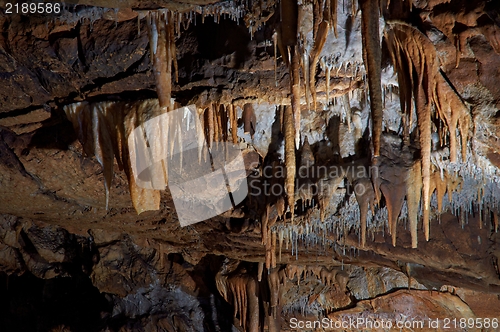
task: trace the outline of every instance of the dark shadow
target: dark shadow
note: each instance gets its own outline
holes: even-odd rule
[[[353,25],[353,19],[352,15],[348,15],[345,24],[345,42],[346,46],[344,52],[346,51],[349,45],[350,41],[351,34]]]
[[[209,254],[201,259],[192,271],[188,271],[188,273],[196,283],[198,291],[198,299],[202,310],[204,314],[204,331],[208,332],[217,331],[232,331],[232,316],[233,309],[230,304],[225,301],[219,293],[216,285],[215,276],[222,266],[225,257]]]
[[[340,129],[341,121],[339,115],[334,115],[329,119],[326,130],[326,134],[328,138],[331,143],[331,150],[333,151],[332,160],[336,163],[340,161]]]
[[[243,25],[239,25],[229,18],[225,19],[221,16],[219,23],[215,23],[213,16],[206,16],[203,24],[200,24],[202,17],[197,17],[198,23],[195,28],[198,45],[198,51],[201,57],[210,61],[221,58],[226,55],[234,54],[234,68],[240,68],[243,63],[251,54],[251,52],[247,45],[249,44],[251,37],[247,28]]]
[[[22,276],[0,274],[0,308],[3,313],[0,317],[0,331],[5,332],[20,332],[47,331],[60,326],[64,326],[72,331],[83,332],[100,331],[103,327],[101,316],[101,312],[110,310],[104,296],[92,284],[90,278],[84,275],[78,275],[66,278],[40,279],[26,271]]]
[[[67,118],[63,110],[61,109],[52,109],[50,118],[42,122],[42,127],[35,131],[31,139],[28,149],[35,147],[38,148],[51,149],[68,150],[69,145],[77,139],[77,136],[70,121]]]

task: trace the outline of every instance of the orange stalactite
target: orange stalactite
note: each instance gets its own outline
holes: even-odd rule
[[[207,137],[207,141],[209,148],[212,148],[213,144],[214,134],[214,121],[213,108],[212,104],[210,104],[205,111],[205,120],[204,122],[206,127],[205,129]]]
[[[372,126],[373,156],[377,158],[380,154],[380,138],[382,130],[383,107],[382,100],[381,75],[381,50],[379,34],[379,0],[359,0],[362,16],[362,35],[364,54],[364,61],[367,74],[370,98]]]
[[[311,61],[310,59],[309,78],[309,90],[311,91],[313,102],[313,109],[317,110],[316,88],[315,77],[320,54],[323,48],[328,34],[329,26],[329,21],[322,21],[319,25],[317,34],[315,36],[314,45],[310,55]]]
[[[296,171],[295,150],[294,138],[295,136],[295,128],[293,120],[293,112],[291,107],[285,106],[284,122],[285,132],[284,134],[285,138],[285,160],[286,172],[285,187],[287,198],[288,206],[290,210],[292,224],[294,217],[295,195],[295,175]]]
[[[293,47],[291,51],[291,68],[290,72],[291,90],[291,106],[293,114],[294,119],[295,137],[295,146],[298,150],[300,146],[300,132],[301,112],[301,108],[300,101],[301,97],[299,65],[300,55],[297,47]]]
[[[421,197],[422,183],[421,166],[421,162],[417,161],[410,169],[407,176],[406,183],[406,187],[407,213],[410,226],[411,239],[412,243],[412,248],[417,248],[418,242],[417,232],[418,226],[418,220],[420,201]]]
[[[173,17],[170,11],[167,15],[168,24],[159,12],[151,11],[147,18],[148,33],[150,44],[150,51],[153,69],[159,102],[161,107],[167,107],[167,111],[171,109],[172,74],[172,62],[173,60],[176,68],[177,66],[175,51],[175,44],[173,28]]]
[[[382,131],[383,110],[381,80],[381,57],[382,53],[379,34],[379,15],[380,11],[379,4],[379,0],[359,0],[359,4],[361,9],[361,28],[363,47],[363,55],[365,67],[367,72],[370,100],[373,150],[373,158],[372,163],[374,167],[378,167],[378,158],[380,155],[380,139]],[[376,198],[378,203],[380,199],[380,195],[379,191],[380,181],[378,177],[378,172],[372,172],[372,180]]]
[[[367,178],[357,178],[350,172],[348,172],[347,175],[349,181],[354,188],[354,192],[358,203],[360,214],[360,223],[361,245],[363,249],[366,245],[366,240],[367,222],[368,212],[372,207],[375,201],[375,197],[374,192],[369,179]]]
[[[230,123],[232,139],[233,144],[237,144],[238,140],[237,131],[237,120],[236,109],[233,104],[229,104],[228,106],[228,110],[230,118]]]
[[[422,181],[423,185],[422,192],[423,227],[426,240],[430,238],[430,197],[432,193],[431,188],[431,169],[432,125],[431,115],[434,104],[438,117],[445,122],[449,129],[450,143],[450,154],[452,162],[456,160],[456,135],[455,131],[458,122],[462,139],[462,156],[465,161],[470,117],[467,107],[462,102],[460,97],[445,79],[439,68],[435,47],[427,37],[414,27],[403,23],[391,23],[387,25],[385,34],[389,51],[392,57],[394,66],[397,72],[400,91],[401,107],[407,116],[412,113],[412,99],[415,101],[422,162]]]
[[[331,29],[333,29],[335,37],[338,38],[337,25],[337,7],[338,5],[337,0],[325,0],[325,4],[323,14],[323,19],[329,22],[329,25]]]
[[[305,94],[306,103],[307,111],[311,110],[310,105],[310,99],[311,89],[309,75],[310,66],[309,63],[309,58],[308,54],[304,51],[302,51],[301,67],[304,78]]]
[[[380,188],[385,198],[388,212],[388,220],[389,232],[392,237],[392,242],[393,246],[396,246],[397,230],[397,223],[399,215],[403,206],[405,196],[406,192],[406,184],[404,182],[397,184],[387,184],[385,183],[381,184]]]
[[[212,113],[213,117],[213,122],[214,130],[213,128],[214,133],[214,137],[213,139],[216,145],[220,142],[220,117],[218,104],[214,103],[215,104],[212,104],[213,109]]]
[[[277,310],[279,305],[280,299],[280,285],[279,268],[273,268],[269,270],[267,279],[270,292],[270,296],[269,305],[271,309],[271,314],[273,318],[277,318]]]
[[[160,205],[160,194],[158,190],[148,189],[139,187],[136,183],[132,169],[131,158],[127,140],[133,130],[145,120],[144,116],[145,112],[160,113],[161,109],[157,100],[146,100],[132,103],[113,103],[109,102],[97,103],[80,103],[69,105],[64,108],[68,118],[72,123],[85,152],[90,157],[94,155],[102,167],[105,180],[106,198],[106,207],[109,200],[109,190],[113,176],[113,166],[115,157],[120,167],[124,170],[128,180],[131,199],[137,214],[151,210],[158,210]],[[152,180],[157,177],[164,177],[164,172],[152,175]],[[166,139],[164,132],[161,136]]]
[[[232,272],[230,267],[228,271],[219,271],[215,278],[217,289],[226,302],[230,303],[233,307],[233,318],[239,317],[239,323],[244,331],[253,332],[258,332],[260,320],[259,315],[259,296],[260,292],[259,287],[259,283],[256,277],[249,272],[246,268],[239,266]],[[223,267],[225,270],[227,267]]]

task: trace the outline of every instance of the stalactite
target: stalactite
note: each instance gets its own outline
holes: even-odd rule
[[[322,266],[316,265],[314,266],[309,266],[306,268],[308,272],[309,272],[311,276],[315,276],[316,278],[321,280],[321,274]]]
[[[94,139],[94,154],[97,160],[102,165],[104,177],[106,196],[106,210],[108,210],[109,204],[109,192],[113,175],[113,169],[114,155],[111,137],[109,132],[106,127],[106,121],[105,116],[106,106],[99,104],[92,108],[92,119]],[[102,105],[105,108],[100,109]]]
[[[245,268],[240,267],[237,271],[230,273],[226,273],[219,271],[216,276],[216,284],[219,292],[227,302],[233,305],[234,313],[235,318],[239,316],[239,321],[240,325],[245,331],[254,332],[259,332],[259,284],[255,277],[250,274]]]
[[[141,15],[137,15],[137,32],[138,32],[137,36],[140,37],[141,31]]]
[[[218,115],[217,119],[219,128],[219,139],[222,143],[227,141],[227,128],[226,124],[227,124],[226,112],[225,108],[223,104],[220,104],[218,108]]]
[[[212,105],[213,109],[212,113],[213,117],[214,135],[213,141],[214,141],[216,146],[218,146],[218,143],[221,141],[219,136],[220,134],[220,119],[219,108],[217,103],[213,103]]]
[[[277,239],[276,232],[274,231],[270,231],[271,233],[271,268],[276,268],[276,257]]]
[[[302,62],[301,60],[302,66],[302,70],[304,77],[305,93],[306,105],[308,112],[311,108],[310,107],[310,99],[311,89],[309,77],[309,57],[307,53],[308,52],[302,51]]]
[[[406,193],[407,207],[408,213],[407,213],[410,226],[411,239],[412,243],[412,248],[417,248],[418,240],[417,236],[418,220],[420,200],[421,196],[422,185],[421,164],[419,160],[413,164],[408,173],[406,181]]]
[[[323,0],[313,0],[312,3],[312,10],[313,26],[312,24],[313,39],[316,39],[317,34],[320,23],[323,21],[323,14],[322,12],[323,8],[322,4]]]
[[[382,99],[381,76],[381,56],[382,52],[380,43],[379,30],[379,16],[380,10],[379,5],[379,1],[373,0],[359,0],[359,4],[361,9],[362,24],[361,29],[362,35],[364,64],[367,72],[370,98],[372,132],[373,152],[372,166],[374,166],[374,170],[378,166],[377,161],[380,154],[380,140],[382,129],[383,112]],[[377,171],[372,173],[372,181],[374,186],[377,203],[380,199],[379,188],[380,182]]]
[[[430,160],[431,146],[431,105],[430,100],[425,97],[430,95],[429,91],[430,86],[423,87],[420,83],[417,88],[416,97],[416,105],[418,120],[417,122],[420,134],[421,145],[422,163],[423,193],[422,191],[423,201],[423,221],[424,235],[427,242],[429,239],[430,227],[429,223],[430,203],[430,178],[431,164]],[[424,73],[421,73],[418,78],[423,82]]]
[[[303,145],[301,151],[299,171],[298,176],[298,180],[297,199],[302,200],[302,210],[306,212],[306,207],[309,205],[313,198],[314,190],[313,188],[314,186],[313,180],[309,177],[309,170],[311,170],[315,162],[313,153],[309,144],[307,136],[305,136]]]
[[[281,196],[280,196],[277,201],[276,204],[276,208],[278,217],[281,218],[284,216],[285,210],[285,201],[283,197]]]
[[[436,51],[433,44],[427,37],[414,27],[401,23],[389,23],[385,33],[389,50],[398,76],[401,104],[405,114],[411,114],[411,98],[415,100],[421,150],[422,162],[423,192],[423,222],[425,238],[429,240],[430,230],[429,220],[430,216],[430,189],[431,165],[430,158],[432,142],[431,133],[432,133],[431,122],[432,103],[436,106],[440,118],[447,124],[451,131],[456,127],[456,118],[463,118],[461,133],[463,142],[462,153],[466,152],[469,122],[469,115],[460,98],[452,88],[446,83],[438,66]],[[456,159],[451,150],[456,133],[450,131],[450,153],[452,158]]]
[[[183,163],[182,164],[183,158],[182,139],[182,131],[180,122],[178,122],[176,126],[176,134],[175,138],[177,138],[177,142],[179,149],[179,169],[182,169]]]
[[[477,210],[478,216],[478,221],[479,229],[482,230],[483,228],[483,207],[481,203],[480,202]]]
[[[380,154],[380,138],[382,127],[382,113],[383,109],[382,104],[381,75],[381,50],[379,34],[379,2],[370,0],[359,0],[362,14],[362,34],[365,66],[367,70],[368,81],[370,96],[370,100],[372,123],[372,135],[374,154],[377,158]]]
[[[326,180],[320,180],[319,185],[319,196],[320,218],[321,222],[323,222],[325,217],[326,210],[332,197],[336,191],[339,186],[341,185],[344,180],[344,171],[342,168],[340,174],[335,173],[333,178]]]
[[[311,92],[313,101],[313,109],[317,111],[316,87],[315,78],[316,74],[316,70],[318,63],[320,54],[324,46],[327,36],[329,28],[329,24],[328,21],[324,21],[319,24],[318,31],[315,35],[314,45],[311,51],[310,57],[309,80],[309,88]]]
[[[250,134],[252,139],[253,138],[255,131],[256,121],[256,117],[253,108],[252,104],[248,103],[246,103],[243,108],[242,119],[243,117],[244,130],[245,134]]]
[[[172,12],[169,11],[163,15],[159,12],[152,11],[148,13],[147,20],[148,33],[150,44],[151,61],[153,65],[153,69],[160,109],[163,113],[172,110],[171,96],[172,86],[172,62],[174,63],[175,73],[175,79],[177,82],[177,67],[175,43],[173,28],[173,23]],[[161,161],[165,180],[168,175],[166,161]],[[166,128],[161,130],[167,131],[166,137],[168,137],[168,123]],[[169,143],[173,146],[173,139]],[[180,161],[182,162],[182,152]],[[180,140],[180,131],[178,136]],[[131,190],[131,193],[136,190]]]
[[[452,193],[459,188],[461,184],[461,180],[457,174],[452,174],[448,173],[446,177],[447,186],[448,200],[451,205],[453,197]]]
[[[142,188],[136,185],[135,179],[130,164],[129,160],[125,169],[129,183],[129,188],[131,197],[134,207],[138,214],[150,210],[158,210],[160,203],[160,194],[158,190],[153,190]],[[129,153],[126,139],[130,134],[134,127],[131,126],[125,129],[125,135],[122,137],[123,141],[122,145],[125,150],[126,159],[129,155]],[[133,117],[130,122],[126,121],[131,124],[135,122],[135,120]]]
[[[300,282],[304,273],[305,269],[305,267],[301,265],[297,265],[297,285],[300,285]]]
[[[277,310],[279,305],[280,299],[280,286],[279,269],[277,268],[273,268],[269,270],[269,271],[267,279],[270,292],[270,299],[269,304],[272,312],[272,316],[273,318],[277,318]]]
[[[286,267],[286,274],[289,280],[293,280],[296,275],[299,279],[300,277],[298,274],[299,266],[297,265],[288,264]]]
[[[221,105],[221,124],[223,132],[223,141],[225,142],[229,141],[229,115],[229,107],[225,105]]]
[[[273,38],[274,56],[274,76],[275,86],[278,87],[277,72],[277,56],[278,58],[277,51],[277,34],[276,30],[273,34]]]
[[[173,21],[171,12],[169,11],[166,17],[170,22],[168,23],[164,21],[161,14],[155,11],[150,11],[147,18],[147,24],[150,43],[151,61],[153,65],[153,69],[160,106],[165,107],[169,110],[171,109],[172,72],[172,61],[175,61],[175,43],[172,24],[170,23]]]
[[[396,183],[391,182],[390,184],[382,183],[380,187],[383,194],[385,198],[388,212],[388,220],[389,232],[392,236],[392,242],[393,246],[396,246],[397,227],[397,223],[399,215],[403,206],[407,186],[404,182]]]
[[[351,109],[350,105],[349,94],[347,93],[342,96],[342,104],[346,114],[346,119],[348,127],[348,132],[351,132]]]
[[[174,79],[177,84],[178,82],[178,64],[176,54],[176,46],[174,36],[174,34],[172,30],[172,25],[170,25],[170,31],[167,38],[170,38],[169,44],[170,48],[170,54],[168,59],[167,57],[167,61],[171,61],[173,62],[174,70]],[[167,31],[169,30],[167,26]]]
[[[304,178],[308,176],[307,168],[308,169],[315,165],[315,158],[308,140],[308,136],[305,136],[301,151],[300,163],[301,169],[299,170],[299,174]]]
[[[434,176],[434,181],[436,189],[436,196],[437,200],[438,212],[442,212],[443,210],[443,200],[444,196],[446,193],[446,181],[442,180],[440,175],[438,171],[433,174]]]
[[[205,121],[204,110],[202,109],[197,109],[198,115],[198,120],[200,120],[196,122],[197,128],[196,127],[196,132],[201,134],[197,134],[198,142],[198,163],[201,164],[202,156],[204,157],[204,161],[206,162],[207,154],[205,141],[206,139],[205,134],[202,135],[201,133],[205,133]],[[169,127],[169,124],[167,122],[166,129],[170,128]],[[167,132],[167,136],[168,138],[168,134]]]
[[[373,209],[373,205],[375,201],[375,194],[372,186],[368,178],[356,178],[357,174],[352,174],[355,172],[347,172],[347,176],[350,182],[354,188],[354,192],[359,206],[360,214],[360,224],[361,242],[361,246],[363,249],[366,245],[367,217],[369,209]]]
[[[173,123],[169,125],[169,133],[167,141],[169,153],[170,153],[170,156],[173,156],[175,145],[175,141],[176,133],[178,130],[175,124]]]
[[[269,243],[268,241],[265,246],[265,264],[267,269],[271,268],[271,253]],[[269,237],[268,234],[267,237]]]
[[[295,194],[295,175],[296,171],[295,158],[295,143],[294,145],[295,128],[293,120],[293,112],[291,107],[285,106],[284,116],[285,142],[285,161],[286,171],[285,188],[287,196],[287,200],[288,206],[290,210],[292,225],[294,218]]]
[[[338,270],[330,270],[324,267],[323,267],[320,273],[321,280],[323,284],[327,286],[331,286],[334,285],[336,277],[337,271]]]
[[[284,236],[284,231],[285,230],[281,229],[279,231],[279,261],[282,262],[282,247]]]
[[[269,224],[270,207],[269,203],[264,210],[263,215],[261,222],[262,228],[261,233],[262,231],[262,241],[265,247],[265,258],[266,268],[269,269],[276,265],[276,237],[275,233],[271,229],[271,227],[274,223],[276,219],[271,220],[272,224]]]
[[[238,143],[237,130],[237,116],[236,109],[233,104],[229,104],[228,107],[229,112],[230,116],[230,124],[231,128],[232,140],[233,144],[237,144]]]
[[[337,0],[325,0],[325,5],[323,15],[323,19],[329,22],[330,28],[332,28],[334,32],[335,37],[338,38],[337,25],[337,9],[338,5]]]
[[[284,106],[280,105],[276,107],[275,111],[276,115],[279,120],[280,130],[280,131],[283,135],[285,131],[284,126]]]
[[[205,124],[207,124],[206,132],[207,136],[207,141],[209,148],[213,148],[214,128],[214,122],[213,107],[211,103],[205,111]]]
[[[436,87],[433,93],[433,99],[437,107],[439,117],[445,122],[449,130],[450,162],[457,162],[457,149],[456,130],[458,126],[462,142],[462,160],[466,161],[468,134],[471,120],[469,111],[460,98],[445,79],[441,73],[437,73],[435,80]]]
[[[131,133],[138,125],[142,125],[146,114],[153,115],[162,114],[157,100],[146,100],[129,104],[125,103],[114,103],[108,102],[91,104],[86,102],[68,105],[64,107],[67,118],[71,121],[86,154],[90,157],[95,156],[103,169],[106,193],[106,205],[108,205],[109,190],[113,173],[113,159],[116,158],[119,167],[125,171],[129,184],[130,195],[134,206],[138,214],[150,210],[158,210],[160,203],[160,194],[158,190],[147,189],[137,186],[132,170],[131,161],[134,157],[129,150],[127,140]],[[165,183],[163,178],[161,183]]]
[[[245,287],[244,281],[239,278],[237,280],[235,277],[235,280],[229,283],[229,289],[233,295],[234,311],[234,319],[239,315],[239,322],[245,331],[246,325],[246,316],[247,312],[246,301],[246,295],[244,291]]]
[[[258,262],[258,274],[257,272],[258,277],[258,281],[260,282],[262,281],[262,277],[264,268],[264,263],[262,262]]]
[[[300,56],[297,47],[293,47],[292,51],[291,62],[290,74],[291,88],[291,108],[293,113],[295,133],[295,146],[298,150],[300,146],[300,131],[301,113],[300,98],[301,100],[300,81],[299,64]]]

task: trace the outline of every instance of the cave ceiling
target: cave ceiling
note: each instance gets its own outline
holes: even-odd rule
[[[8,1],[0,1],[0,251],[0,270],[8,274],[31,273],[44,280],[73,274],[60,263],[71,260],[63,249],[70,235],[97,246],[101,261],[93,260],[85,270],[99,291],[112,294],[125,315],[134,316],[121,301],[154,284],[152,271],[140,277],[128,275],[112,261],[113,249],[128,261],[128,270],[138,271],[131,246],[156,270],[174,269],[173,255],[180,255],[185,265],[198,266],[210,256],[227,258],[213,273],[219,297],[234,306],[235,324],[250,332],[276,324],[276,309],[285,317],[293,312],[324,313],[337,320],[336,309],[349,307],[351,316],[369,305],[363,302],[387,292],[360,296],[356,290],[356,270],[386,269],[407,277],[406,286],[416,293],[397,293],[392,301],[421,301],[419,290],[439,290],[448,285],[495,298],[500,294],[499,242],[500,158],[500,6],[496,1],[432,0],[219,1],[201,0],[172,1],[90,0],[65,2],[57,14],[8,14]],[[136,154],[127,147],[128,136],[156,116],[166,116],[189,104],[206,144],[193,155],[186,153],[178,174],[212,160],[226,141],[241,154],[248,195],[225,210],[212,218],[183,227],[174,188],[143,187],[135,174]],[[148,136],[145,145],[173,151],[181,146],[186,116],[177,123],[165,121],[161,130]],[[266,323],[259,324],[259,302],[249,296],[237,297],[238,288],[249,294],[260,287],[264,270],[268,283]],[[208,175],[194,192],[206,202],[215,196],[216,175]],[[284,279],[299,281],[314,278],[331,292],[319,291],[306,282],[305,301]],[[151,170],[147,181],[166,181],[176,166],[166,158],[159,169]],[[63,242],[46,246],[41,231]],[[434,301],[453,301],[447,293]],[[176,272],[180,279],[186,272],[180,268]],[[115,285],[111,278],[119,278],[122,286]],[[165,330],[176,330],[171,321]],[[185,295],[181,305],[190,306]]]

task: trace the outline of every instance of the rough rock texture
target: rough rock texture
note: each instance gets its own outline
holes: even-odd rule
[[[432,135],[424,142],[432,143],[430,187],[437,192],[430,199],[430,238],[427,242],[420,204],[422,133],[417,130],[419,113],[410,106],[410,114],[402,114],[399,96],[407,91],[398,85],[386,41],[382,43],[383,126],[379,174],[381,201],[370,176],[351,172],[369,169],[371,126],[360,29],[361,16],[356,3],[331,1],[330,6],[336,6],[338,37],[329,31],[317,66],[312,69],[316,85],[302,88],[299,129],[300,146],[296,151],[296,180],[292,226],[290,209],[280,193],[261,194],[267,183],[284,187],[285,174],[275,174],[285,164],[283,115],[290,102],[290,76],[282,47],[273,43],[275,30],[280,31],[279,3],[228,3],[211,5],[205,1],[182,1],[166,4],[162,1],[88,1],[65,7],[60,19],[39,15],[0,15],[0,277],[0,313],[0,331],[151,331],[226,331],[243,328],[252,331],[259,326],[271,331],[291,329],[290,318],[313,320],[327,317],[333,320],[356,318],[423,320],[451,318],[500,318],[500,295],[498,182],[500,162],[499,123],[500,8],[492,1],[391,1],[389,5],[382,0],[383,22],[407,22],[434,46],[442,82],[470,112],[471,128],[457,134],[457,151],[466,148],[467,160],[450,163],[450,135],[444,121],[433,113],[431,120]],[[180,33],[176,37],[178,81],[173,80],[172,97],[181,105],[195,104],[199,110],[234,105],[238,129],[220,130],[221,137],[237,130],[239,145],[244,151],[251,193],[242,205],[220,216],[184,228],[179,225],[170,191],[161,191],[160,210],[136,214],[130,197],[128,179],[115,160],[107,210],[105,203],[104,173],[97,159],[86,156],[78,134],[63,112],[63,106],[81,101],[123,103],[157,97],[144,9],[166,8],[183,12]],[[304,25],[312,29],[303,36],[306,45],[311,46],[319,28],[320,6],[316,2],[300,12]],[[307,106],[309,89],[315,89],[318,105],[314,111]],[[254,117],[245,123],[244,109],[252,109]]]

